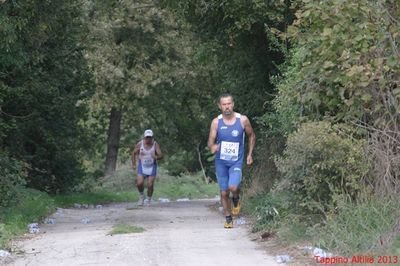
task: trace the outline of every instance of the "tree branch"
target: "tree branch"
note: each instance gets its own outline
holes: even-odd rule
[[[33,113],[27,114],[29,115],[20,116],[12,115],[7,113],[3,111],[1,105],[0,107],[0,113],[5,115],[9,117],[15,118],[22,119],[29,117],[33,115]]]

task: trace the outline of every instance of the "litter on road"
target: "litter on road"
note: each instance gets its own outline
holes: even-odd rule
[[[246,224],[246,220],[242,217],[241,217],[237,219],[236,222],[237,225],[242,225]]]
[[[0,250],[0,257],[5,257],[10,256],[10,253],[8,251],[4,250]]]
[[[191,200],[188,198],[181,198],[176,200],[178,202],[186,202]]]
[[[91,223],[91,220],[88,218],[85,218],[81,219],[81,221],[82,224],[87,224]]]
[[[30,223],[32,224],[28,224],[28,229],[29,233],[34,234],[39,233],[40,231],[38,223]]]
[[[276,256],[276,262],[280,263],[284,263],[289,262],[293,259],[288,255],[280,255]]]
[[[159,202],[163,203],[167,203],[171,201],[167,198],[159,198],[159,200],[158,198]]]
[[[46,218],[44,221],[45,224],[56,224],[56,219],[52,218]]]

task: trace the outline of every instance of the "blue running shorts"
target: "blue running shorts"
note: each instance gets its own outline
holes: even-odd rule
[[[225,191],[229,189],[229,186],[240,186],[241,179],[242,173],[242,162],[243,161],[239,160],[236,162],[230,162],[228,163],[222,160],[216,160],[215,163],[217,180],[221,191]]]
[[[144,174],[143,171],[141,160],[139,159],[138,163],[137,174],[143,176],[145,178],[149,177],[150,176],[156,176],[157,170],[157,164],[155,163],[153,164],[152,171],[150,175]]]

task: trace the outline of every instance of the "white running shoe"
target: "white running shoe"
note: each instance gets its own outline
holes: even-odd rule
[[[145,197],[144,195],[140,195],[139,198],[138,202],[137,203],[138,206],[143,206],[144,205]]]
[[[151,205],[151,198],[148,198],[144,199],[144,205],[149,206]]]

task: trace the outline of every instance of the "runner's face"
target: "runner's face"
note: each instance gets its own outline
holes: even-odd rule
[[[151,144],[152,143],[152,139],[154,138],[150,137],[145,137],[144,139],[146,144]]]
[[[232,97],[224,97],[220,99],[219,104],[218,103],[219,108],[223,114],[224,115],[231,115],[233,112],[234,103]]]

